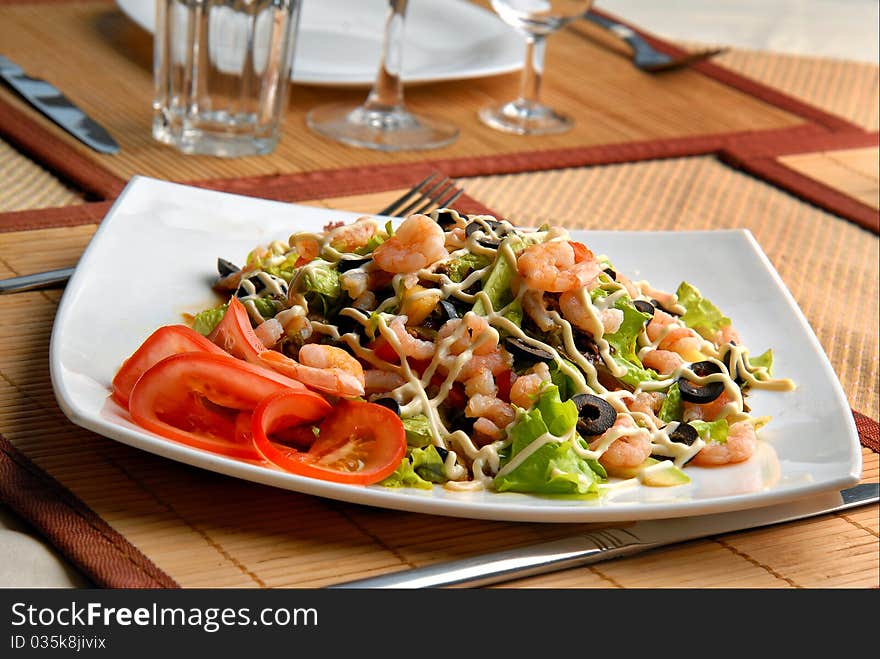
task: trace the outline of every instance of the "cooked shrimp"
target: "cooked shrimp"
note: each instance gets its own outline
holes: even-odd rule
[[[481,394],[478,394],[470,398],[465,409],[465,416],[472,418],[485,418],[491,421],[498,427],[502,429],[514,421],[515,413],[512,407],[503,401],[495,397]]]
[[[360,363],[343,349],[332,346],[317,344],[307,344],[300,349],[298,362],[277,351],[267,350],[259,354],[260,363],[300,382],[310,388],[326,393],[342,397],[358,397],[364,395],[364,372]]]
[[[449,347],[450,353],[458,355],[473,345],[473,355],[485,355],[491,353],[497,348],[499,341],[499,335],[497,330],[489,324],[485,317],[476,314],[468,311],[462,319],[453,319],[446,322],[440,329],[437,336],[439,341],[447,338],[457,333],[459,337]],[[464,330],[459,329],[463,326]]]
[[[434,356],[435,347],[434,342],[418,339],[409,334],[405,325],[407,318],[406,316],[396,316],[388,326],[395,336],[400,344],[402,351],[406,357],[412,357],[418,360],[423,360],[430,359]]]
[[[275,319],[282,325],[285,335],[302,342],[309,338],[313,332],[313,326],[307,316],[307,310],[302,306],[298,305],[294,305],[287,309],[283,310],[276,315]]]
[[[595,334],[595,321],[583,304],[578,291],[569,291],[561,294],[559,298],[559,302],[563,317],[577,328]],[[620,328],[624,318],[623,310],[614,308],[600,310],[599,317],[603,333],[612,334]]]
[[[476,395],[496,396],[498,390],[495,384],[493,375],[487,368],[479,371],[471,377],[465,383],[465,393],[470,398]]]
[[[482,370],[489,370],[493,376],[497,376],[507,370],[510,370],[512,365],[512,358],[509,353],[503,352],[497,347],[495,351],[485,355],[473,355],[463,366],[456,377],[456,381],[465,382]],[[443,373],[448,373],[458,356],[449,355],[439,363],[439,370]]]
[[[657,308],[646,328],[646,332],[649,340],[657,343],[657,347],[662,350],[667,350],[677,353],[689,361],[700,361],[704,356],[701,352],[703,340],[695,331],[682,325],[676,318]]]
[[[456,227],[451,230],[445,232],[445,245],[448,250],[454,250],[463,248],[467,242],[467,236],[464,228]]]
[[[270,318],[255,328],[255,333],[265,347],[270,348],[274,346],[284,334],[285,330],[280,321],[275,318]]]
[[[650,456],[652,449],[649,433],[644,429],[636,426],[632,418],[624,414],[620,414],[612,427],[591,444],[591,448],[595,449],[609,433],[617,434],[622,429],[632,429],[632,431],[621,435],[611,443],[609,447],[600,455],[599,462],[604,466],[610,468],[633,468],[639,466]]]
[[[364,385],[366,394],[377,393],[386,393],[405,384],[406,380],[400,375],[394,372],[377,369],[369,369],[364,372]]]
[[[692,460],[693,465],[704,466],[717,466],[745,461],[753,455],[757,447],[757,435],[754,427],[749,421],[739,421],[730,426],[727,439],[725,443],[711,442],[707,443]]]
[[[676,353],[671,351],[655,349],[649,351],[642,356],[641,360],[643,365],[656,371],[660,374],[666,375],[671,373],[685,363],[684,359]]]
[[[603,268],[587,249],[589,258],[577,262],[574,249],[567,241],[555,240],[549,242],[533,245],[525,249],[518,257],[517,268],[528,288],[550,292],[563,292],[587,285],[594,280]]]
[[[378,224],[375,219],[368,217],[362,217],[351,223],[337,227],[328,232],[325,237],[326,243],[339,252],[352,252],[364,246],[377,234]]]
[[[298,263],[301,261],[305,263],[312,261],[317,257],[320,251],[320,246],[318,240],[311,234],[293,234],[289,240],[290,245],[297,253],[299,257]]]
[[[632,397],[625,400],[625,404],[630,411],[644,413],[642,414],[652,415],[660,409],[665,398],[664,395],[658,392],[639,392]]]
[[[685,421],[696,420],[713,421],[719,418],[723,407],[733,400],[725,390],[720,396],[713,401],[703,404],[692,403],[685,401],[683,404],[683,418]]]
[[[533,367],[528,373],[516,378],[510,390],[510,400],[512,404],[524,409],[529,409],[537,398],[545,383],[550,382],[550,373],[549,368],[546,363],[541,362]]]
[[[717,348],[730,343],[741,344],[742,342],[741,338],[736,329],[731,325],[726,325],[716,332],[715,336],[713,338],[713,343]]]
[[[542,332],[549,332],[554,328],[555,323],[548,313],[543,291],[528,288],[521,298],[523,309],[536,324]]]
[[[503,430],[487,418],[478,418],[473,426],[475,437],[475,441],[477,445],[483,445],[502,438],[503,436]]]
[[[373,262],[384,271],[392,273],[405,273],[417,271],[448,257],[443,229],[435,222],[425,215],[415,214],[407,218],[397,229],[393,236],[376,248],[373,253]]]

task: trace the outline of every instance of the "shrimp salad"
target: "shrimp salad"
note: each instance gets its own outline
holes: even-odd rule
[[[246,308],[253,331],[267,349],[260,357],[264,364],[333,400],[364,400],[393,410],[404,427],[407,448],[396,469],[379,484],[391,487],[429,487],[593,496],[624,482],[660,486],[687,483],[687,465],[717,466],[745,461],[756,451],[758,431],[769,418],[752,415],[746,398],[752,389],[791,390],[793,382],[772,377],[772,351],[752,356],[729,319],[692,284],[683,282],[674,293],[655,289],[646,281],[630,281],[606,256],[596,254],[559,227],[519,228],[494,217],[443,210],[409,216],[395,227],[372,217],[327,226],[321,233],[298,233],[252,250],[241,267],[219,258],[215,290]],[[192,329],[208,337],[230,307],[226,303],[195,315]]]

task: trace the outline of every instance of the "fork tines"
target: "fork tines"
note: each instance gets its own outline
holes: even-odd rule
[[[379,215],[394,215],[403,216],[413,213],[423,213],[434,207],[439,208],[448,207],[462,195],[464,191],[456,187],[455,183],[447,177],[443,177],[436,181],[440,174],[432,173],[402,196],[380,212]]]

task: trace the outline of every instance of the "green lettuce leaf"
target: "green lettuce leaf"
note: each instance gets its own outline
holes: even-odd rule
[[[602,335],[614,350],[612,355],[616,364],[626,369],[626,374],[617,378],[629,386],[637,387],[640,382],[656,380],[658,376],[653,370],[647,369],[643,366],[637,355],[636,349],[638,336],[649,317],[637,309],[628,296],[620,296],[613,306],[623,312],[623,322],[616,332]],[[601,289],[595,289],[592,296],[603,296],[608,294]]]
[[[303,267],[297,280],[297,290],[303,293],[309,303],[309,308],[319,310],[326,317],[330,317],[333,311],[338,309],[341,304],[342,290],[339,273],[330,263],[322,260],[316,260]]]
[[[425,480],[434,483],[445,483],[448,479],[445,473],[444,462],[437,449],[433,444],[426,447],[413,449],[410,454],[413,468],[420,477]]]
[[[494,479],[494,486],[499,491],[511,491],[563,495],[595,495],[598,491],[598,485],[606,476],[604,470],[596,461],[582,458],[575,452],[574,441],[586,449],[586,443],[573,431],[577,418],[576,406],[570,401],[560,402],[558,387],[548,386],[536,404],[529,412],[520,412],[517,419],[508,431],[512,441],[502,457],[502,467],[513,459],[534,441],[552,430],[552,435],[569,437],[561,441],[548,441],[530,453],[516,468]]]
[[[666,397],[658,414],[658,418],[662,421],[666,423],[673,421],[681,421],[683,412],[683,403],[679,387],[677,382],[672,384],[666,394]]]
[[[681,321],[688,327],[694,330],[707,340],[712,340],[715,334],[721,329],[731,324],[731,320],[723,315],[717,307],[704,297],[696,287],[686,282],[682,282],[678,288],[676,293],[679,303],[686,308],[686,313],[681,317]]]
[[[442,266],[447,275],[453,282],[458,283],[462,281],[473,271],[487,267],[492,262],[489,258],[483,255],[478,255],[469,252],[450,261]]]
[[[220,322],[225,314],[227,307],[226,303],[219,307],[205,310],[195,315],[192,327],[195,331],[205,336],[209,335],[216,327]]]
[[[772,349],[769,349],[757,357],[748,357],[748,365],[753,369],[763,368],[766,369],[768,375],[771,374],[771,370],[773,361]]]
[[[697,430],[698,435],[705,441],[711,441],[719,443],[726,443],[730,426],[725,418],[710,422],[696,420],[688,422]]]
[[[413,487],[421,489],[431,489],[434,483],[443,483],[447,481],[444,468],[444,463],[435,446],[431,445],[424,448],[416,448],[408,450],[408,456],[403,459],[395,471],[378,484],[390,488]]]

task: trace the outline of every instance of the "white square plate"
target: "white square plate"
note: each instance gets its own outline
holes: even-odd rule
[[[288,236],[295,230],[320,230],[329,221],[354,219],[357,214],[237,196],[136,177],[120,195],[86,250],[64,294],[53,329],[50,354],[52,381],[61,408],[74,423],[126,444],[188,464],[240,478],[323,497],[388,508],[443,515],[516,521],[574,522],[613,521],[685,516],[769,505],[855,484],[861,473],[860,445],[851,412],[838,380],[809,325],[764,254],[747,231],[685,232],[572,232],[596,252],[607,254],[617,270],[671,291],[684,279],[694,284],[730,317],[754,355],[769,347],[775,351],[774,373],[793,379],[799,388],[787,393],[756,391],[748,398],[754,414],[774,417],[760,433],[759,451],[746,463],[714,469],[687,467],[692,483],[670,488],[631,487],[594,502],[511,493],[434,491],[353,486],[311,479],[197,450],[154,435],[134,425],[125,411],[108,399],[111,380],[120,365],[158,326],[181,322],[183,313],[193,313],[215,303],[210,290],[217,256],[240,262],[254,246]]]

